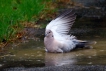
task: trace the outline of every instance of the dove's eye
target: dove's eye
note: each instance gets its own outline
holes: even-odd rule
[[[49,31],[49,33],[50,33],[50,32]]]

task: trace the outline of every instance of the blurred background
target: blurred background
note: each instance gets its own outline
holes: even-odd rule
[[[0,3],[0,37],[1,47],[3,44],[1,43],[5,43],[9,41],[10,42],[19,39],[23,37],[25,37],[25,35],[31,36],[31,35],[37,35],[35,34],[41,35],[45,33],[44,32],[41,34],[39,33],[42,32],[41,28],[42,29],[45,28],[46,25],[59,14],[60,14],[64,11],[68,9],[72,9],[75,10],[77,17],[76,21],[73,26],[72,28],[73,28],[70,33],[80,36],[77,34],[84,35],[95,34],[95,36],[99,37],[101,34],[103,38],[104,37],[105,37],[106,17],[106,1],[104,0],[29,0],[9,0],[1,0]],[[40,29],[40,32],[38,31],[34,29],[36,29]],[[93,33],[91,32],[89,31],[93,31]],[[30,35],[27,34],[32,34]],[[30,32],[31,31],[33,32]]]

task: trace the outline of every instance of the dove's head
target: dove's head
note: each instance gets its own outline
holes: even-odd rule
[[[51,30],[47,29],[45,33],[45,37],[53,37],[53,32]]]

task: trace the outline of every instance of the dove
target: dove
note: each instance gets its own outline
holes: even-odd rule
[[[92,42],[88,41],[86,41],[78,40],[75,36],[71,35],[69,35],[69,32],[72,26],[75,21],[76,17],[75,13],[71,10],[69,10],[65,12],[53,20],[48,24],[47,25],[45,31],[44,43],[45,47],[45,51],[48,52],[61,53],[65,52],[69,52],[74,49],[78,48],[82,48],[92,46],[90,45],[97,43],[93,41]]]

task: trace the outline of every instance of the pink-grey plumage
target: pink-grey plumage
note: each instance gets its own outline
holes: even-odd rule
[[[69,31],[71,28],[71,27],[73,24],[76,18],[76,17],[75,13],[71,10],[69,11],[64,13],[55,19],[50,22],[46,27],[45,34],[44,43],[46,51],[51,52],[68,52],[74,49],[74,48],[81,47],[86,47],[91,44],[93,44],[96,42],[90,42],[77,40],[75,37],[76,36],[72,36],[68,35]]]

